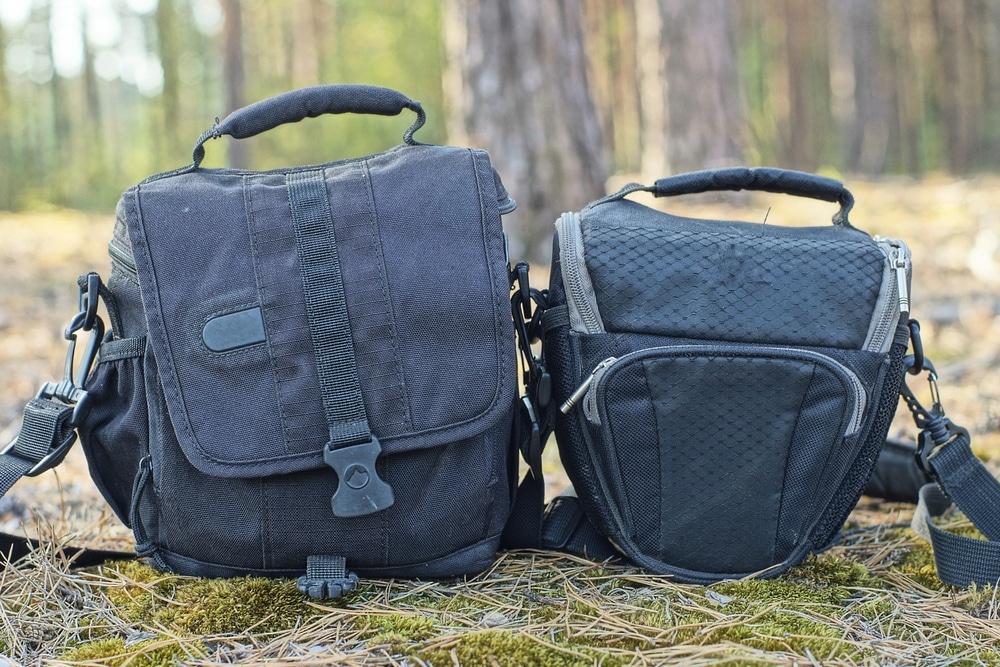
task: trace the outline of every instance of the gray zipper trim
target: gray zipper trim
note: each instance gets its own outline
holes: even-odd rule
[[[593,334],[606,333],[597,303],[595,291],[586,265],[583,238],[579,216],[574,213],[564,213],[556,223],[559,242],[559,253],[563,282],[566,294],[571,329],[580,333]]]
[[[875,237],[878,247],[885,257],[882,285],[873,313],[869,331],[862,349],[883,354],[888,353],[892,343],[893,333],[899,321],[901,313],[909,311],[909,300],[907,287],[911,272],[909,248],[902,241],[880,237]],[[902,286],[904,293],[899,292]],[[905,274],[900,276],[901,270]]]

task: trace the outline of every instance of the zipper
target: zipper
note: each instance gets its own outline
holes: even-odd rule
[[[569,397],[560,407],[560,413],[566,414],[587,394],[589,394],[589,390],[595,382],[617,359],[616,357],[609,357],[599,363],[589,375],[574,391]]]
[[[131,275],[137,277],[137,271],[134,259],[129,251],[123,248],[112,238],[108,244],[108,251],[113,261],[120,265],[121,268]]]
[[[561,269],[572,324],[582,325],[583,333],[592,334],[605,333],[602,319],[597,311],[596,298],[584,259],[582,232],[579,217],[572,213],[564,213],[557,223]]]
[[[585,418],[594,425],[601,425],[599,394],[602,390],[601,381],[614,366],[620,366],[644,357],[661,355],[665,352],[676,353],[662,356],[686,356],[704,353],[713,355],[726,354],[727,350],[716,346],[693,345],[650,347],[618,358],[610,357],[599,363],[592,372],[561,407],[561,411],[565,414],[582,399]],[[861,428],[867,397],[863,383],[853,371],[831,357],[807,349],[771,347],[735,347],[731,351],[743,356],[766,356],[782,359],[805,359],[824,366],[845,378],[851,387],[854,401],[852,415],[843,437],[852,436]]]
[[[910,267],[910,251],[903,241],[875,235],[874,239],[885,258],[887,275],[884,279],[887,289],[883,289],[876,304],[875,312],[878,319],[864,347],[867,351],[886,352],[887,344],[902,314],[910,311],[908,286],[907,286]]]

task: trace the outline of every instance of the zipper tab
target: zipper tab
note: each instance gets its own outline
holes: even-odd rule
[[[590,388],[597,374],[608,366],[617,361],[617,357],[609,357],[598,364],[585,380],[581,384],[560,407],[560,413],[566,414],[581,400]]]
[[[894,245],[894,251],[891,263],[896,275],[899,301],[899,309],[901,313],[908,313],[910,309],[907,282],[907,273],[909,266],[909,261],[903,248]]]

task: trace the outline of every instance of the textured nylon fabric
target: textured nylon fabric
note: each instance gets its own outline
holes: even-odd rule
[[[371,441],[371,434],[362,397],[346,301],[332,214],[322,170],[289,174],[287,178],[288,196],[295,236],[307,316],[326,420],[330,433],[330,444],[333,448]]]
[[[124,197],[138,268],[150,336],[178,440],[194,464],[212,475],[268,476],[323,466],[321,450],[328,439],[311,339],[301,325],[308,322],[294,249],[287,190],[280,175],[217,173],[203,170],[146,182]],[[502,232],[484,227],[487,214],[497,216],[493,172],[484,154],[454,148],[402,147],[364,160],[328,165],[323,171],[331,201],[365,409],[385,452],[438,445],[469,436],[502,421],[512,394],[513,352]],[[222,353],[207,351],[200,334],[208,318],[261,305],[268,341]],[[219,405],[225,405],[226,419],[219,419]],[[192,235],[207,238],[192,244]]]
[[[81,434],[94,477],[118,514],[131,525],[151,562],[189,575],[300,575],[310,555],[345,556],[352,571],[383,576],[453,576],[481,571],[492,562],[511,503],[510,433],[517,383],[504,239],[499,220],[497,178],[484,152],[421,145],[315,168],[264,172],[190,170],[156,176],[124,194],[112,245],[111,300],[121,316],[115,340],[147,340],[142,356],[115,354],[101,360],[89,385],[95,388],[93,413]],[[322,398],[324,384],[310,334],[308,304],[293,216],[298,199],[289,197],[288,179],[308,178],[311,196],[328,200],[364,410],[383,450],[376,463],[378,475],[394,488],[395,504],[371,515],[349,518],[334,517],[330,500],[340,481],[321,455],[330,435]],[[207,348],[202,339],[203,326],[217,316],[260,307],[267,339],[223,352]]]
[[[589,272],[606,330],[690,337],[695,339],[860,349],[865,341],[883,277],[884,256],[864,233],[831,226],[794,230],[777,226],[675,218],[626,201],[604,204],[581,214]],[[608,219],[622,219],[616,226],[601,224]]]
[[[1000,580],[1000,543],[995,535],[984,540],[961,536],[939,528],[933,524],[932,518],[941,516],[953,506],[953,502],[938,485],[932,483],[920,488],[919,500],[911,525],[916,533],[932,544],[939,578],[946,583],[964,588],[974,583],[980,586],[996,586]],[[995,513],[1000,497],[996,481],[992,479],[984,487],[965,491],[963,501],[955,502],[963,512],[967,506],[974,515],[982,511]],[[968,448],[967,443],[963,446],[968,452],[958,452],[952,456],[966,458],[969,466],[977,466],[989,474]],[[952,480],[946,473],[941,483],[947,488]]]
[[[605,358],[618,358],[590,387],[600,407],[596,418],[578,405],[555,424],[562,460],[589,517],[630,559],[647,568],[698,583],[760,572],[776,575],[833,539],[868,479],[895,408],[906,335],[904,316],[890,354],[862,349],[875,320],[883,316],[879,299],[887,274],[884,254],[867,234],[842,226],[788,228],[733,222],[691,220],[663,214],[633,202],[608,200],[583,210],[581,217],[587,267],[606,333],[585,333],[569,327],[572,317],[555,317],[546,326],[546,362],[554,381],[554,401],[563,402]],[[566,306],[565,257],[554,263],[549,305],[555,313]]]

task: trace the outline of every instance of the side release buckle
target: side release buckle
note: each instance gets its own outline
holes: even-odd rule
[[[338,487],[331,499],[332,510],[336,517],[353,517],[366,515],[383,510],[393,505],[394,499],[392,488],[379,477],[376,468],[376,460],[381,451],[381,444],[372,433],[371,441],[345,447],[332,448],[331,443],[327,443],[323,452],[325,462],[334,469],[339,479]]]

